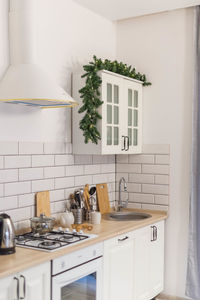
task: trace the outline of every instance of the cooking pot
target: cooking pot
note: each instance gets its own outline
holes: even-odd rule
[[[31,228],[34,233],[40,233],[40,234],[52,231],[53,228],[55,224],[55,218],[47,217],[46,218],[45,214],[41,214],[40,217],[34,217],[30,219],[31,223]]]

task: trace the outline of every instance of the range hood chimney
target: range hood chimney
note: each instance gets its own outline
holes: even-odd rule
[[[72,107],[78,105],[67,92],[56,84],[52,78],[37,64],[36,23],[35,25],[34,13],[35,9],[34,7],[37,0],[10,0],[9,25],[10,55],[10,64],[3,78],[0,82],[0,101],[9,103],[22,104],[44,108],[65,107]]]

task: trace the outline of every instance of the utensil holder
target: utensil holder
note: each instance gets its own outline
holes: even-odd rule
[[[83,209],[79,208],[75,209],[71,209],[72,212],[74,216],[74,223],[77,224],[82,224],[83,222]]]

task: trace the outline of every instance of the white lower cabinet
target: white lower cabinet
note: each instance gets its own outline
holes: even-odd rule
[[[32,268],[28,269],[24,271],[0,280],[0,300],[39,300],[50,300],[50,263],[48,262]]]
[[[104,271],[103,269],[104,274],[103,279],[104,277],[104,295],[103,300],[120,300],[124,299],[128,300],[132,300],[132,296],[133,292],[132,290],[133,274],[133,257],[134,245],[133,240],[132,233],[127,233],[127,234],[105,241],[104,246],[104,258],[103,256],[104,264]]]
[[[133,300],[150,300],[160,293],[163,289],[164,257],[164,221],[162,221],[157,223],[118,237],[108,240],[104,242],[104,296],[103,300],[116,300],[120,299]]]

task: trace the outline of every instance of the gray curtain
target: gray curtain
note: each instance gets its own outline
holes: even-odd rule
[[[195,300],[200,300],[200,8],[199,6],[195,8],[194,38],[195,52],[195,69],[194,88],[193,111],[193,119],[192,146],[191,169],[191,188],[190,211],[189,246],[188,251],[187,277],[186,284],[186,295],[191,298]]]

